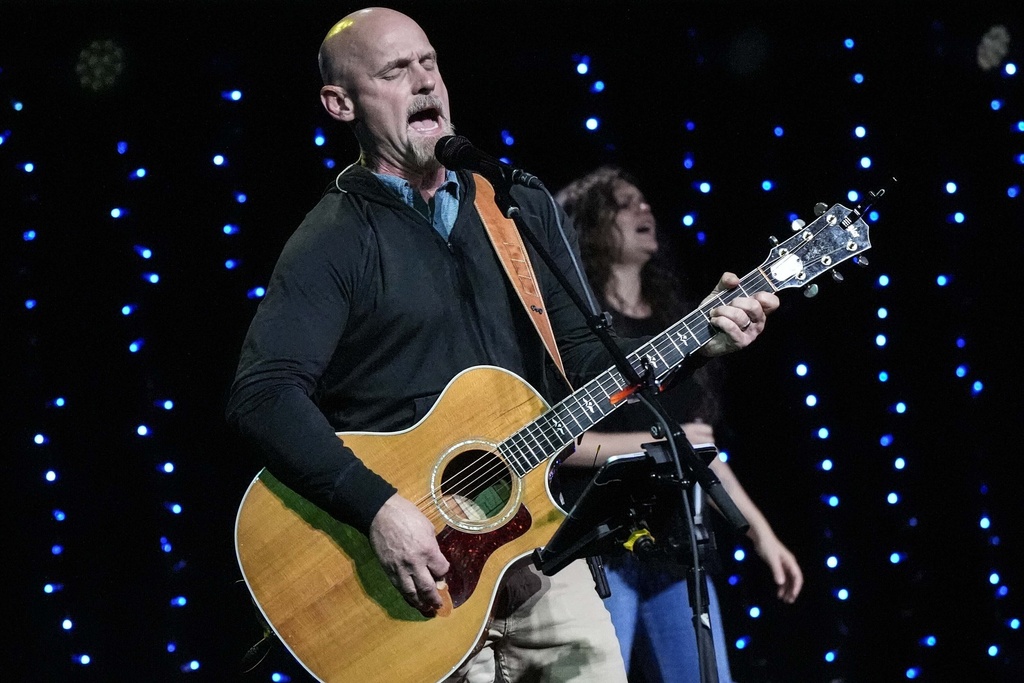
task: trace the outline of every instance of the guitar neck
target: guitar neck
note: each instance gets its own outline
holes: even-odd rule
[[[614,366],[602,373],[504,441],[499,449],[519,475],[523,476],[566,448],[576,439],[624,403],[623,394],[631,386]],[[627,356],[627,360],[637,374],[643,376],[649,371],[657,381],[663,380],[688,357],[709,342],[718,330],[710,325],[710,311],[739,297],[776,289],[759,268],[744,276],[737,287],[713,297]]]

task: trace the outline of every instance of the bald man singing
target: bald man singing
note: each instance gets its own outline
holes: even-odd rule
[[[286,243],[244,342],[227,412],[229,421],[260,449],[269,472],[336,519],[366,535],[384,573],[404,599],[428,619],[439,619],[450,562],[438,545],[436,524],[349,448],[336,432],[397,432],[418,425],[453,378],[473,366],[495,366],[517,374],[552,404],[568,392],[509,281],[474,204],[478,185],[471,173],[443,168],[433,154],[438,139],[453,132],[448,93],[434,48],[419,25],[407,16],[386,8],[367,8],[348,15],[331,28],[320,48],[321,101],[329,116],[350,126],[360,146],[360,158],[331,181],[327,191]],[[612,625],[584,561],[576,561],[552,577],[543,576],[528,561],[529,547],[504,575],[478,644],[444,676],[451,681],[626,681]],[[611,365],[607,350],[589,333],[584,318],[535,254],[534,269],[569,381],[578,387]],[[717,308],[711,321],[721,331],[704,350],[714,356],[747,346],[763,329],[766,315],[778,305],[775,297],[760,295]],[[511,192],[534,231],[572,282],[574,268],[557,227],[555,209],[542,191],[516,187]],[[395,460],[422,455],[394,451]],[[619,340],[627,351],[640,342]]]

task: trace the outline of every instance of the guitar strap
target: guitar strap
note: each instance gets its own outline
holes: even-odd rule
[[[475,207],[486,229],[491,242],[532,323],[540,336],[549,354],[570,387],[556,343],[550,321],[526,249],[515,223],[503,215],[495,203],[493,186],[479,174],[473,174],[476,186]]]

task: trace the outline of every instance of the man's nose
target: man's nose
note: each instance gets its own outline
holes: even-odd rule
[[[424,68],[421,65],[417,64],[413,67],[415,76],[414,81],[415,92],[418,94],[429,94],[436,88],[436,78],[434,73]]]

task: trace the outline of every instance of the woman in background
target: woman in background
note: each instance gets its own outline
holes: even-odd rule
[[[556,196],[575,224],[589,281],[621,336],[632,337],[658,334],[689,311],[680,297],[678,280],[653,259],[658,251],[656,224],[649,204],[631,177],[619,168],[604,166],[569,184]],[[666,683],[699,681],[699,662],[684,569],[677,564],[652,560],[639,561],[630,553],[605,559],[611,596],[604,601],[611,614],[625,662],[633,680],[660,680]],[[779,599],[792,604],[802,588],[802,572],[792,553],[780,542],[762,513],[751,500],[727,464],[716,457],[710,466],[751,527],[747,533],[757,552],[771,570]],[[664,406],[682,425],[687,438],[692,444],[715,443],[715,431],[722,432],[720,367],[714,360],[697,370],[690,380],[659,396]],[[642,404],[626,404],[587,433],[562,471],[566,473],[598,466],[610,456],[642,451],[641,444],[652,440],[649,429],[653,417]],[[712,582],[708,580],[708,598],[720,683],[732,683],[718,599]]]

